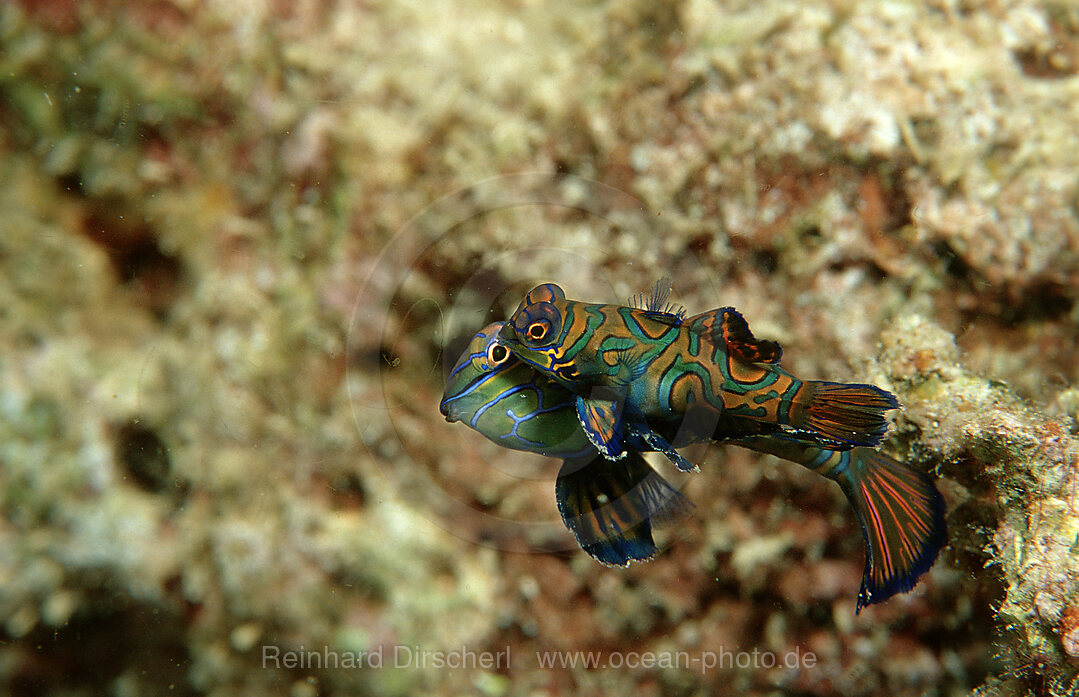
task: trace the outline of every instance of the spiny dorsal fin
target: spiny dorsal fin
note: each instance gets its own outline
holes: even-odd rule
[[[632,307],[643,310],[661,319],[665,317],[680,321],[685,317],[685,309],[680,305],[667,302],[673,287],[673,282],[670,277],[664,276],[655,282],[648,294],[637,294],[629,298],[627,302]]]

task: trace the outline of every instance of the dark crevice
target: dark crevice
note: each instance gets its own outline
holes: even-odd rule
[[[178,297],[182,283],[183,269],[179,258],[161,250],[156,232],[147,224],[133,221],[127,216],[115,212],[115,207],[103,204],[89,214],[84,222],[83,233],[106,252],[120,282],[131,290],[138,302],[160,320],[164,320]]]
[[[949,245],[947,241],[942,240],[935,243],[932,247],[932,253],[938,261],[939,268],[943,273],[955,279],[969,283],[973,282],[978,276],[977,272]]]
[[[78,173],[69,173],[57,177],[57,186],[61,191],[81,197],[85,195],[82,176]]]
[[[11,645],[26,647],[10,662],[7,683],[12,697],[34,697],[48,692],[70,694],[108,694],[116,691],[119,679],[137,692],[183,696],[197,694],[185,677],[191,661],[182,638],[184,634],[183,617],[167,609],[126,600],[127,595],[98,589],[90,592],[85,608],[60,627],[40,626]]]
[[[1067,318],[1072,312],[1076,302],[1075,293],[1062,283],[1052,280],[1043,280],[1021,287],[1012,285],[994,286],[984,282],[968,282],[965,293],[969,301],[960,308],[960,320],[965,325],[985,322],[989,320],[1006,327],[1016,327],[1028,324],[1052,323]]]
[[[181,482],[176,481],[172,469],[169,449],[154,430],[141,423],[136,418],[117,428],[115,434],[115,451],[120,470],[142,489],[151,493],[160,493],[183,487]]]
[[[1023,73],[1029,77],[1045,79],[1058,79],[1071,77],[1079,73],[1079,50],[1066,44],[1057,44],[1052,50],[1042,51],[1031,48],[1016,51],[1013,55]]]
[[[693,254],[698,256],[703,255],[708,253],[710,245],[713,239],[713,235],[706,233],[695,236],[687,244],[688,250]]]
[[[362,479],[357,472],[346,472],[338,475],[331,480],[330,487],[334,497],[335,506],[340,509],[354,509],[361,508],[365,505],[367,498],[367,490]]]
[[[1042,281],[1026,288],[1022,294],[1005,291],[1001,309],[1002,319],[1009,324],[1019,324],[1025,322],[1044,322],[1055,321],[1070,315],[1076,301],[1072,291],[1061,283],[1050,281]]]
[[[774,273],[779,267],[779,255],[774,248],[764,248],[751,250],[750,260],[754,267],[760,272],[767,275]]]

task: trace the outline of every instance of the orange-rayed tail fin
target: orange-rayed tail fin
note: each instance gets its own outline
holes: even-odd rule
[[[943,500],[932,479],[923,471],[869,448],[856,448],[843,454],[847,466],[834,468],[829,476],[838,482],[855,511],[864,536],[866,560],[856,611],[914,587],[918,578],[929,569],[946,541],[945,509]]]

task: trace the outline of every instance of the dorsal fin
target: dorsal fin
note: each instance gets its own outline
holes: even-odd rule
[[[732,307],[723,307],[698,315],[691,319],[694,326],[707,333],[713,342],[723,344],[728,352],[744,362],[755,363],[778,363],[782,355],[782,349],[778,343],[770,340],[760,340],[754,337],[747,322],[741,314]]]
[[[652,288],[651,288],[646,309],[650,311],[663,311],[673,287],[673,280],[668,276],[664,276],[656,281]]]
[[[673,282],[670,277],[664,276],[655,282],[647,295],[642,293],[630,297],[627,301],[630,307],[643,310],[658,319],[663,319],[665,316],[680,322],[685,316],[685,309],[680,305],[667,302],[673,287]]]

